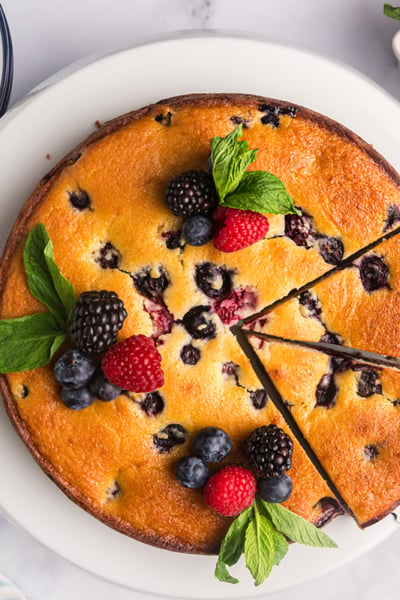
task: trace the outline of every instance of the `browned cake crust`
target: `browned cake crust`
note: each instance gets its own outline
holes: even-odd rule
[[[249,391],[257,388],[257,378],[226,325],[214,315],[218,338],[200,345],[205,357],[199,367],[183,368],[175,356],[187,337],[178,322],[190,307],[207,301],[193,286],[193,269],[198,262],[210,261],[235,271],[235,285],[254,289],[259,309],[332,268],[321,257],[317,247],[301,248],[283,236],[283,217],[272,217],[269,239],[231,255],[222,255],[209,244],[202,248],[185,248],[185,269],[176,251],[167,250],[160,234],[177,228],[177,220],[163,207],[163,195],[168,181],[184,170],[205,167],[211,137],[229,133],[237,121],[245,123],[244,136],[252,147],[260,148],[255,168],[269,170],[282,179],[295,202],[311,215],[319,232],[342,239],[345,256],[380,237],[391,205],[400,203],[400,179],[391,166],[370,146],[340,124],[307,109],[273,99],[237,94],[204,94],[172,98],[114,119],[93,133],[41,180],[19,215],[5,246],[0,268],[0,317],[11,318],[43,310],[43,306],[29,295],[23,271],[22,250],[28,233],[38,221],[44,222],[53,241],[56,260],[65,276],[73,282],[77,294],[89,289],[114,289],[124,301],[129,313],[120,340],[135,333],[153,334],[153,325],[128,275],[146,265],[165,265],[174,280],[166,301],[177,323],[160,348],[167,383],[160,391],[165,395],[167,408],[161,423],[183,422],[190,435],[202,426],[217,425],[227,430],[235,442],[231,462],[244,463],[240,447],[247,434],[259,425],[274,422],[288,430],[282,418],[270,402],[260,411],[249,405]],[[84,509],[112,527],[135,538],[160,547],[187,552],[216,552],[230,521],[205,506],[200,492],[181,488],[171,473],[176,459],[189,452],[189,441],[158,457],[150,445],[157,427],[140,409],[141,398],[121,396],[114,403],[96,403],[78,414],[63,407],[50,365],[31,372],[0,376],[0,387],[10,419],[38,463],[60,488]],[[286,505],[319,526],[340,511],[328,487],[297,443],[291,472],[295,490]],[[93,258],[95,241],[121,243],[123,261],[121,269],[102,270]],[[72,213],[68,198],[69,190],[87,185],[96,207],[90,214]],[[218,372],[212,358],[239,364],[241,387]],[[118,477],[124,493],[112,502],[106,499],[106,488]],[[278,128],[262,121],[268,106],[275,107]],[[27,382],[32,391],[28,398],[22,398],[19,390]],[[155,117],[171,114],[171,127]],[[120,215],[119,230],[115,225],[114,214]],[[78,247],[71,253],[70,242],[77,241]],[[118,472],[117,457],[125,465]],[[130,187],[125,181],[130,177],[135,185]],[[134,449],[134,465],[128,462]],[[94,221],[98,212],[102,221]]]

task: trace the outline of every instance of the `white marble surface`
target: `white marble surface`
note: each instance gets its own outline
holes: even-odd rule
[[[1,0],[13,35],[15,54],[15,77],[11,103],[15,102],[45,78],[73,62],[94,53],[102,53],[136,44],[146,37],[181,30],[212,28],[220,30],[255,32],[338,58],[363,72],[400,100],[400,73],[391,50],[391,38],[399,26],[382,16],[382,2],[378,0],[333,0],[326,2],[319,0],[244,0],[97,0]],[[90,600],[141,600],[154,598],[141,592],[124,589],[82,571],[41,546],[17,527],[0,517],[0,570],[22,588],[30,600],[66,600],[72,598],[84,598]],[[338,598],[370,600],[380,598],[391,600],[399,598],[397,574],[400,528],[390,539],[363,557],[329,575],[293,589],[269,595],[270,600],[305,600],[321,598],[332,600]]]

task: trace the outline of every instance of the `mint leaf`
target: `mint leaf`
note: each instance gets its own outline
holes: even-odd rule
[[[30,291],[34,297],[41,301],[50,311],[53,316],[62,326],[66,325],[70,317],[72,307],[76,299],[76,295],[70,282],[64,278],[54,260],[53,247],[44,224],[40,223],[29,233],[24,250],[24,264]]]
[[[49,362],[66,337],[66,333],[62,332],[52,315],[48,313],[37,313],[32,315],[14,319],[0,320],[0,372],[4,373],[24,371],[43,366]]]
[[[248,525],[252,518],[252,507],[249,507],[238,515],[232,523],[221,545],[220,551],[215,571],[215,577],[222,582],[234,583],[238,583],[238,580],[230,575],[226,567],[236,564],[240,558],[244,548],[245,533]]]
[[[234,192],[225,197],[221,205],[243,210],[250,210],[261,213],[284,214],[301,214],[301,212],[295,208],[292,198],[288,194],[282,181],[272,174],[261,171],[251,171],[245,173],[239,185]]]
[[[400,20],[400,7],[395,7],[389,4],[385,3],[383,9],[384,14],[389,17],[398,20]]]
[[[256,586],[260,585],[269,575],[274,565],[278,564],[286,554],[288,550],[288,544],[286,540],[273,526],[269,517],[259,511],[255,502],[254,507],[254,518],[249,524],[246,530],[244,552],[246,565],[253,577]]]
[[[305,545],[316,547],[329,547],[334,548],[338,546],[328,535],[301,517],[279,504],[265,502],[265,501],[258,497],[257,502],[258,507],[262,510],[264,515],[268,515],[276,529],[292,541]]]
[[[240,125],[224,138],[215,137],[211,140],[211,157],[213,168],[213,178],[220,201],[224,199],[226,195],[234,191],[239,184],[247,168],[256,158],[257,150],[250,150],[247,141],[237,139],[242,135],[242,125]]]

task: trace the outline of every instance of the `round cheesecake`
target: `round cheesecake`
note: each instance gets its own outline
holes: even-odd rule
[[[29,291],[22,257],[27,237],[38,223],[44,223],[53,245],[55,261],[78,295],[91,290],[113,290],[123,302],[128,315],[118,337],[120,341],[139,334],[152,338],[162,358],[165,385],[149,393],[124,392],[112,402],[97,401],[81,411],[69,410],[61,400],[61,387],[53,375],[54,360],[73,344],[67,341],[50,364],[33,370],[1,375],[1,391],[10,419],[39,465],[74,502],[110,526],[137,539],[165,548],[187,552],[216,553],[231,521],[206,505],[202,489],[192,490],[180,485],[173,472],[180,457],[190,455],[192,438],[202,427],[218,426],[229,434],[233,449],[220,465],[209,465],[212,472],[229,463],[249,467],[242,449],[245,438],[255,429],[274,422],[294,439],[293,461],[290,473],[294,491],[284,505],[320,527],[342,511],[334,494],[265,391],[229,327],[323,275],[394,228],[400,216],[400,183],[398,175],[375,150],[341,125],[308,109],[272,99],[237,94],[221,95],[206,94],[177,97],[131,112],[101,126],[45,176],[24,205],[5,245],[0,270],[0,319],[16,318],[48,310]],[[269,215],[269,232],[263,240],[230,254],[217,249],[212,240],[202,247],[189,246],[182,237],[183,219],[170,211],[163,200],[169,183],[183,172],[207,169],[211,138],[225,136],[241,123],[248,146],[259,150],[250,170],[268,171],[282,180],[300,215]]]

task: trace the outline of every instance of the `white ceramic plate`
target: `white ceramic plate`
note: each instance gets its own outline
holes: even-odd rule
[[[347,67],[301,50],[246,36],[192,33],[170,39],[153,41],[138,47],[120,52],[63,74],[58,79],[48,82],[2,119],[0,124],[1,238],[3,242],[21,206],[39,179],[69,150],[95,128],[95,120],[104,121],[121,113],[173,95],[195,92],[247,92],[285,99],[320,111],[347,125],[375,146],[396,168],[400,170],[400,106],[377,86]],[[261,587],[255,589],[246,570],[241,564],[234,570],[242,581],[236,586],[217,582],[213,576],[215,557],[184,555],[159,550],[137,542],[105,526],[76,506],[42,473],[11,427],[2,408],[0,414],[0,505],[5,514],[49,548],[93,573],[135,589],[179,598],[232,598],[261,595],[319,576],[349,561],[375,546],[392,533],[396,527],[391,517],[363,532],[347,517],[337,519],[325,529],[339,544],[338,550],[319,550],[293,545],[283,563]]]

